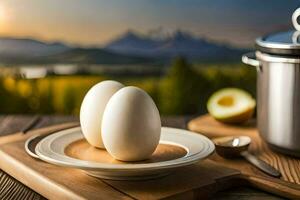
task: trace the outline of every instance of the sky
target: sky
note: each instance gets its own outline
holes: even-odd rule
[[[248,47],[253,44],[255,38],[264,34],[276,31],[292,29],[291,16],[294,10],[300,6],[300,0],[198,0],[0,0],[0,36],[18,37],[25,38],[34,38],[47,41],[61,41],[70,44],[85,46],[103,46],[128,30],[132,30],[144,34],[159,27],[162,27],[167,30],[176,30],[178,29],[190,32],[197,36],[202,37],[219,42],[228,43],[235,46]]]

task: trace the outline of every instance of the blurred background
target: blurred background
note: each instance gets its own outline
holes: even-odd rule
[[[103,80],[114,79],[124,84],[137,86],[147,91],[155,101],[162,115],[193,114],[206,112],[206,102],[210,94],[219,88],[228,87],[237,87],[245,89],[255,96],[256,72],[253,68],[243,65],[240,60],[243,53],[253,50],[255,38],[272,32],[292,29],[291,16],[294,10],[300,6],[300,0],[270,0],[266,1],[256,0],[164,0],[107,0],[0,0],[0,114],[13,113],[78,114],[81,102],[88,89],[94,84]]]

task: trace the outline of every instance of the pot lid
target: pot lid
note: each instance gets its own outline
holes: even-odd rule
[[[272,54],[289,55],[291,56],[300,55],[300,8],[299,8],[293,13],[292,20],[293,24],[296,30],[291,30],[289,31],[272,34],[259,38],[256,41],[256,47],[258,50],[263,52]]]

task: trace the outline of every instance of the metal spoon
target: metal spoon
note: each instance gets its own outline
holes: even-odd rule
[[[229,137],[225,137],[217,138],[213,140],[216,146],[216,150],[219,155],[226,158],[232,158],[236,157],[241,156],[262,171],[272,176],[276,177],[280,177],[281,173],[276,169],[264,161],[255,156],[248,152],[248,148],[251,142],[251,138],[247,136],[227,136]]]

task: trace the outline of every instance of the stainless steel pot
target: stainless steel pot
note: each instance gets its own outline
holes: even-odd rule
[[[300,156],[300,44],[299,40],[300,32],[300,26],[298,22],[300,18],[300,8],[294,12],[292,19],[295,27],[299,31],[292,31],[277,33],[256,39],[256,52],[250,53],[243,55],[242,60],[244,63],[257,67],[257,123],[259,132],[262,137],[274,150],[291,155]]]

